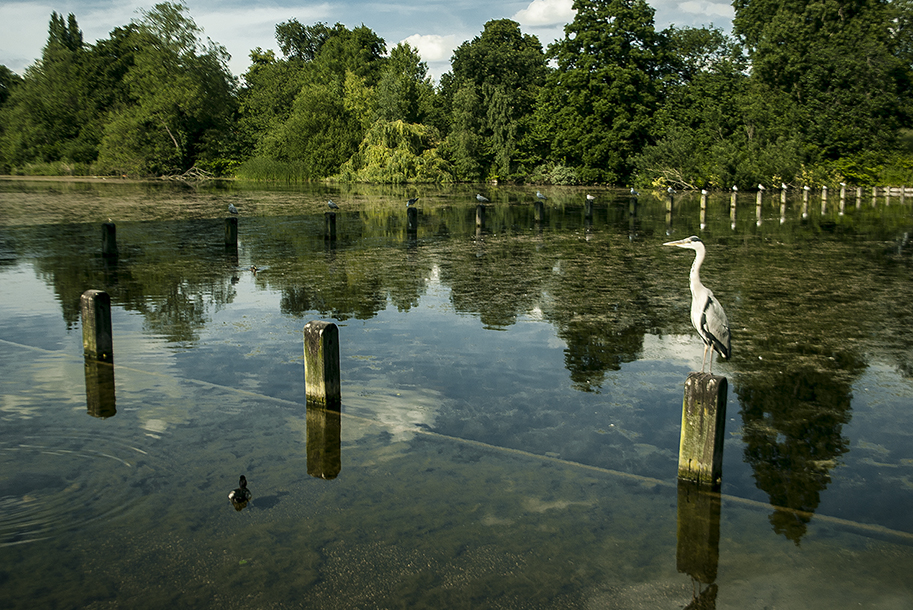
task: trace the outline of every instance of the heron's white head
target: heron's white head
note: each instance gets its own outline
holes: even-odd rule
[[[696,250],[700,247],[704,247],[702,241],[698,236],[691,236],[686,238],[674,241],[664,243],[663,246],[676,246],[678,247]]]

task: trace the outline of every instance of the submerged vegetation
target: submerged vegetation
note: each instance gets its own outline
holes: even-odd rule
[[[547,49],[510,19],[490,20],[478,36],[455,49],[449,72],[435,85],[415,48],[402,43],[390,48],[369,26],[303,25],[294,18],[275,26],[280,55],[257,48],[250,52],[251,65],[239,81],[228,72],[225,47],[205,39],[184,4],[160,3],[97,43],[85,44],[75,16],[52,15],[43,56],[20,76],[0,65],[0,172],[27,174],[177,175],[192,169],[247,180],[297,182],[327,179],[385,183],[495,180],[560,184],[669,185],[684,188],[725,188],[766,183],[812,184],[843,181],[858,185],[913,182],[913,34],[911,0],[832,0],[824,3],[736,0],[732,37],[713,27],[655,29],[653,9],[643,0],[575,0],[575,18]]]

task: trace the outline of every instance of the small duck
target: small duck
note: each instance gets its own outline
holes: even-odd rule
[[[228,494],[229,499],[236,508],[243,508],[252,497],[251,493],[247,488],[247,481],[245,476],[241,474],[239,481],[239,487]]]
[[[338,204],[337,204],[331,200],[329,200],[328,203],[329,208],[335,210],[340,209]]]
[[[407,200],[407,207],[410,207],[415,205],[419,198],[415,197],[416,198],[411,198]]]
[[[234,215],[238,215],[239,213],[238,209],[232,204],[230,203],[228,207],[228,210],[230,214]]]
[[[256,265],[251,265],[249,269],[249,270],[255,274],[256,274],[259,269]]]

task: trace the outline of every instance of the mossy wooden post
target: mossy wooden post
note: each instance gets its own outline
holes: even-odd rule
[[[341,403],[339,347],[338,327],[334,323],[321,321],[310,321],[304,327],[304,355],[306,398],[309,404],[313,403],[326,408],[338,409]]]
[[[845,184],[841,184],[840,197],[839,211],[839,215],[843,216],[845,212],[846,188]]]
[[[585,204],[585,218],[590,219],[592,219],[593,213],[593,202],[591,201],[586,201]]]
[[[706,217],[707,203],[708,195],[706,191],[702,191],[700,203],[700,226],[702,230],[706,225]]]
[[[763,190],[758,189],[756,196],[756,224],[760,227],[762,220],[762,212]]]
[[[821,202],[821,211],[822,215],[826,213],[827,206],[828,188],[825,186],[822,187]]]
[[[785,222],[785,215],[787,195],[787,189],[782,187],[780,195],[780,220],[781,224]]]
[[[903,205],[905,204],[905,194],[906,188],[905,186],[901,186],[900,193],[900,204]]]
[[[238,239],[238,217],[229,217],[225,219],[225,226],[224,243],[227,248],[236,248]]]
[[[485,224],[485,205],[479,204],[476,208],[476,228],[483,228]]]
[[[736,210],[737,192],[733,191],[731,195],[730,208],[730,219],[734,224],[736,217]]]
[[[113,362],[113,340],[110,297],[106,292],[92,289],[81,294],[80,303],[83,337],[84,355],[88,358],[105,362]]]
[[[109,221],[102,224],[102,255],[105,257],[115,257],[118,255],[118,251],[116,239],[116,226],[114,222]]]
[[[810,188],[806,185],[803,189],[803,194],[802,217],[807,219],[808,213],[808,204]]]
[[[332,241],[336,240],[336,212],[325,212],[325,240]]]
[[[678,474],[678,479],[718,488],[721,482],[723,446],[728,382],[725,377],[696,372],[690,374],[685,383]]]
[[[541,223],[544,219],[544,204],[540,201],[534,202],[534,219],[536,223]]]
[[[872,190],[872,207],[874,208],[876,207],[878,191],[878,187],[873,185]]]
[[[416,230],[418,225],[417,214],[418,212],[417,208],[411,206],[407,208],[407,228],[412,231]]]
[[[890,186],[884,188],[885,204],[886,207],[890,206],[891,190]]]
[[[863,190],[862,187],[857,187],[856,190],[856,208],[859,209],[861,208],[861,203],[863,194]]]

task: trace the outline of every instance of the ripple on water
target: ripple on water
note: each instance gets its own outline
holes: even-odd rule
[[[23,437],[16,441],[0,441],[0,547],[33,542],[78,529],[90,522],[113,518],[128,511],[153,493],[164,488],[171,466],[169,460],[151,448],[89,433],[49,429],[45,434]]]

